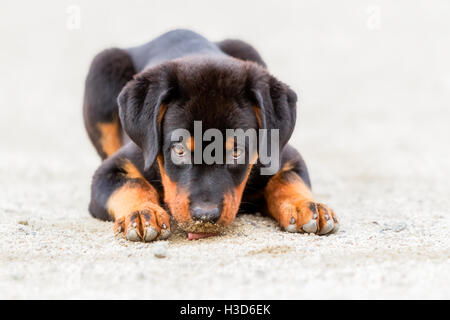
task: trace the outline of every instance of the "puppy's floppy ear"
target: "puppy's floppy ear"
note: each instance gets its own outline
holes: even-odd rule
[[[265,72],[262,74],[261,70],[257,76],[251,80],[251,90],[253,94],[260,112],[259,116],[261,119],[263,129],[279,129],[279,142],[280,150],[286,145],[294,130],[296,119],[296,109],[297,97],[296,93],[285,84]]]
[[[164,103],[168,103],[169,95],[174,89],[174,75],[172,66],[167,64],[158,66],[135,76],[122,90],[118,97],[119,115],[123,128],[132,141],[142,149],[145,163],[144,170],[148,170],[153,164],[159,152],[161,144],[161,125],[162,117],[166,109]]]

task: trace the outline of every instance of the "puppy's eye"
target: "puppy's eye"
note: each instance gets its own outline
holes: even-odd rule
[[[172,146],[172,152],[176,155],[180,157],[184,156],[186,154],[185,149],[181,143],[177,143]]]
[[[243,150],[240,148],[235,148],[232,153],[232,157],[235,159],[237,159],[243,154]]]

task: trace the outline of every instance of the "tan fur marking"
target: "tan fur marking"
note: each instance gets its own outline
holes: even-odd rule
[[[115,153],[121,147],[121,143],[119,125],[118,119],[116,119],[112,122],[97,123],[97,127],[100,132],[100,138],[99,142],[103,151],[108,157]]]
[[[259,128],[262,128],[262,121],[261,114],[260,110],[261,110],[259,107],[255,106],[251,107],[253,108],[257,121]]]
[[[128,179],[138,179],[140,182],[128,182],[114,192],[108,200],[106,207],[111,216],[117,219],[125,216],[137,211],[143,210],[154,205],[159,205],[159,198],[158,193],[154,187],[145,179],[137,168],[127,159],[122,166],[125,172],[125,177]]]
[[[264,192],[270,214],[281,224],[281,220],[282,216],[287,214],[284,211],[285,204],[296,203],[309,203],[313,198],[312,194],[309,188],[299,176],[289,181],[285,181],[282,176],[282,172],[279,172],[269,180]]]
[[[188,150],[192,152],[193,151],[194,151],[195,146],[195,142],[193,138],[191,136],[187,139],[186,144],[186,146]]]
[[[157,121],[158,121],[159,125],[161,125],[162,120],[166,111],[167,111],[167,106],[166,104],[162,104],[160,107],[160,108]]]
[[[235,137],[233,136],[229,136],[231,137],[228,137],[225,144],[226,150],[230,150],[234,149],[235,143]]]
[[[141,179],[146,182],[147,182],[145,178],[144,178],[139,170],[128,160],[126,160],[126,161],[122,167],[126,172],[126,175],[128,179]]]
[[[158,195],[156,191],[149,183],[145,184],[136,184],[128,181],[127,183],[115,191],[108,200],[106,207],[110,215],[116,220],[125,217],[134,212],[142,211],[150,207],[151,208],[158,204]]]
[[[324,204],[314,201],[310,189],[298,175],[294,175],[293,170],[287,181],[285,178],[285,173],[291,165],[287,163],[282,170],[270,179],[264,191],[265,196],[269,212],[278,222],[282,228],[289,232],[314,233],[321,235],[337,231],[339,227],[339,221],[334,211]]]
[[[291,162],[287,161],[289,162],[286,162],[283,166],[280,171],[283,172],[290,171],[295,168],[294,167],[294,166]]]
[[[164,164],[163,159],[160,154],[157,158],[164,190],[164,201],[168,206],[173,217],[180,223],[185,223],[191,221],[189,205],[190,204],[188,192],[177,187],[176,183],[172,181],[166,173],[164,169]]]
[[[236,187],[232,192],[225,193],[221,217],[217,223],[225,226],[229,225],[234,219],[239,209],[242,196],[244,190],[249,176],[253,166],[252,162],[249,166],[245,177],[241,184]]]

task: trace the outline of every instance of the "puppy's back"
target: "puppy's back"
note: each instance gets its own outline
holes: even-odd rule
[[[219,56],[227,56],[215,43],[211,42],[204,37],[192,31],[183,29],[177,29],[168,32],[143,45],[127,49],[133,61],[135,69],[139,72],[147,68],[166,61],[178,58],[194,55]]]

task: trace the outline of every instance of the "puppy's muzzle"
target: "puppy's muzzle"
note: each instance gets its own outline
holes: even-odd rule
[[[221,211],[217,205],[205,203],[201,203],[201,204],[194,205],[191,209],[191,216],[193,220],[198,221],[205,222],[214,223],[218,221],[221,215]]]

